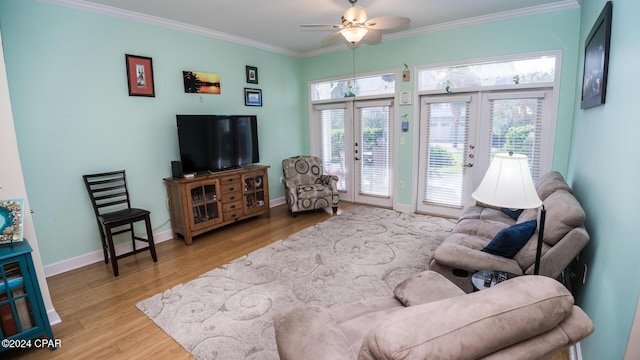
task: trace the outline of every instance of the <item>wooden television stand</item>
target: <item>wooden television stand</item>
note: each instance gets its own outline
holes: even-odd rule
[[[250,165],[242,168],[202,174],[197,175],[191,178],[163,178],[167,189],[173,235],[177,239],[181,234],[186,245],[191,245],[193,236],[199,235],[219,227],[233,223],[237,221],[265,214],[270,218],[270,209],[268,185],[268,166],[258,165]]]

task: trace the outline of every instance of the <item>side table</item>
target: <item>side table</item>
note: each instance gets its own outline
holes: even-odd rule
[[[55,350],[57,343],[53,335],[42,297],[31,255],[32,250],[27,241],[0,245],[0,337],[2,341],[0,352],[16,347],[32,346],[32,341],[36,341],[39,347],[49,346],[51,350]],[[45,335],[48,339],[38,339]]]
[[[519,275],[507,272],[490,270],[480,270],[472,275],[472,282],[474,291],[478,291],[486,289],[506,280],[519,276]]]

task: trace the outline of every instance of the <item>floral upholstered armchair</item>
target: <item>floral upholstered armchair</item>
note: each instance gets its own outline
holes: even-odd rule
[[[297,156],[283,160],[282,164],[285,183],[285,194],[287,203],[291,214],[295,217],[298,212],[329,207],[333,207],[333,213],[336,214],[339,202],[339,196],[337,188],[338,177],[334,175],[324,175],[322,160],[314,156]]]

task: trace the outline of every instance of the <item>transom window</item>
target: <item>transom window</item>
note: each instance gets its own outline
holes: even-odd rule
[[[419,91],[459,92],[474,89],[493,87],[517,87],[530,84],[545,85],[553,84],[555,79],[556,55],[544,55],[542,56],[534,56],[521,59],[504,60],[479,63],[427,68],[418,70],[418,81]]]
[[[310,84],[310,97],[312,102],[316,101],[338,99],[359,96],[370,96],[390,94],[395,94],[395,73],[385,73],[366,76],[343,78],[326,81],[314,82]]]

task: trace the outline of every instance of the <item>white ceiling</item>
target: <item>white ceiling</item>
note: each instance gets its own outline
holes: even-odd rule
[[[300,24],[338,24],[344,11],[351,6],[348,0],[138,0],[40,0],[46,2],[152,23],[173,27],[256,46],[296,56],[308,56],[330,51],[321,45],[322,39],[331,34],[332,30],[313,30],[300,28]],[[356,5],[364,7],[370,18],[389,15],[408,17],[412,20],[410,26],[398,32],[384,34],[383,40],[402,37],[450,27],[502,18],[578,7],[581,0],[359,0]],[[347,45],[339,44],[343,48]]]

